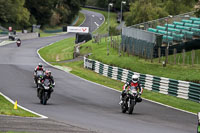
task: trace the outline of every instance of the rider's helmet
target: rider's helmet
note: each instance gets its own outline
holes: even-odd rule
[[[52,71],[48,70],[49,76],[51,76],[51,72]]]
[[[43,67],[42,63],[39,63],[38,66],[39,68],[43,68]]]
[[[138,76],[137,75],[133,75],[132,78],[133,83],[137,83],[138,81]]]
[[[48,78],[51,74],[51,71],[47,70],[46,69],[45,74]]]

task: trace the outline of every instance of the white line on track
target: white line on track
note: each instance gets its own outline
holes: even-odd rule
[[[19,107],[24,110],[39,116],[41,117],[25,117],[27,118],[40,119],[42,118],[43,119],[49,118],[45,116],[37,113],[26,108],[20,105],[16,105]],[[4,94],[0,92],[0,96],[1,95],[14,105],[16,103],[8,97],[4,95]],[[15,117],[19,117],[21,116],[17,116]],[[6,115],[5,114],[5,116],[6,116]]]
[[[93,22],[97,25],[98,28],[99,26],[100,25],[96,22]]]

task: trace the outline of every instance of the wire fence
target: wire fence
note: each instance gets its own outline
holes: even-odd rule
[[[112,36],[108,37],[107,34],[101,35],[100,34],[93,37],[92,43],[98,43],[98,44],[105,40],[106,44],[108,40],[109,46],[109,47],[114,49],[118,51],[118,55],[121,56],[126,56],[124,55],[132,56],[136,56],[140,58],[142,58],[149,62],[161,63],[164,67],[166,64],[173,65],[179,65],[188,66],[186,65],[192,66],[199,65],[200,63],[200,50],[196,50],[192,49],[191,50],[187,50],[183,48],[182,49],[178,48],[159,47],[149,48],[142,48],[142,47],[136,50],[141,51],[143,52],[139,53],[141,54],[135,53],[134,47],[128,47],[132,45],[122,45],[121,38],[121,36],[114,37]]]

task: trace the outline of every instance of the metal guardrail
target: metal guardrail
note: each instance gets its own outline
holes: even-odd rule
[[[125,83],[131,80],[132,75],[134,74],[138,75],[142,85],[144,88],[145,89],[157,92],[168,95],[175,96],[180,98],[187,99],[197,102],[200,102],[200,84],[189,82],[178,80],[171,79],[162,77],[159,77],[151,75],[146,74],[142,74],[125,69],[117,67],[106,65],[108,64],[104,64],[98,61],[92,60],[85,57],[84,58],[84,67],[92,70],[104,76],[109,77],[115,80],[119,80]]]

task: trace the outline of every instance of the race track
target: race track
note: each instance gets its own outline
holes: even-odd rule
[[[26,40],[22,42],[22,46],[18,48],[15,43],[0,47],[0,92],[1,92],[9,97],[13,100],[18,100],[19,104],[29,109],[53,119],[72,124],[99,132],[108,133],[185,133],[195,133],[197,121],[195,115],[190,114],[179,111],[160,105],[146,101],[145,100],[141,103],[136,105],[133,115],[123,114],[121,112],[119,104],[119,97],[120,93],[102,86],[94,84],[70,74],[46,65],[44,66],[48,69],[51,70],[56,82],[56,86],[51,98],[46,106],[40,104],[36,94],[36,89],[33,82],[33,71],[35,67],[41,60],[37,54],[37,49],[38,49],[51,43],[66,38],[74,36],[74,34],[67,34],[54,37],[41,38],[30,40]],[[89,18],[93,15],[86,15],[87,18],[83,26],[95,26],[95,23],[90,24],[90,20],[97,22],[98,18],[103,16],[99,14],[91,13],[95,15],[94,19]],[[86,10],[84,13],[89,14]],[[95,30],[95,27],[91,29]]]

